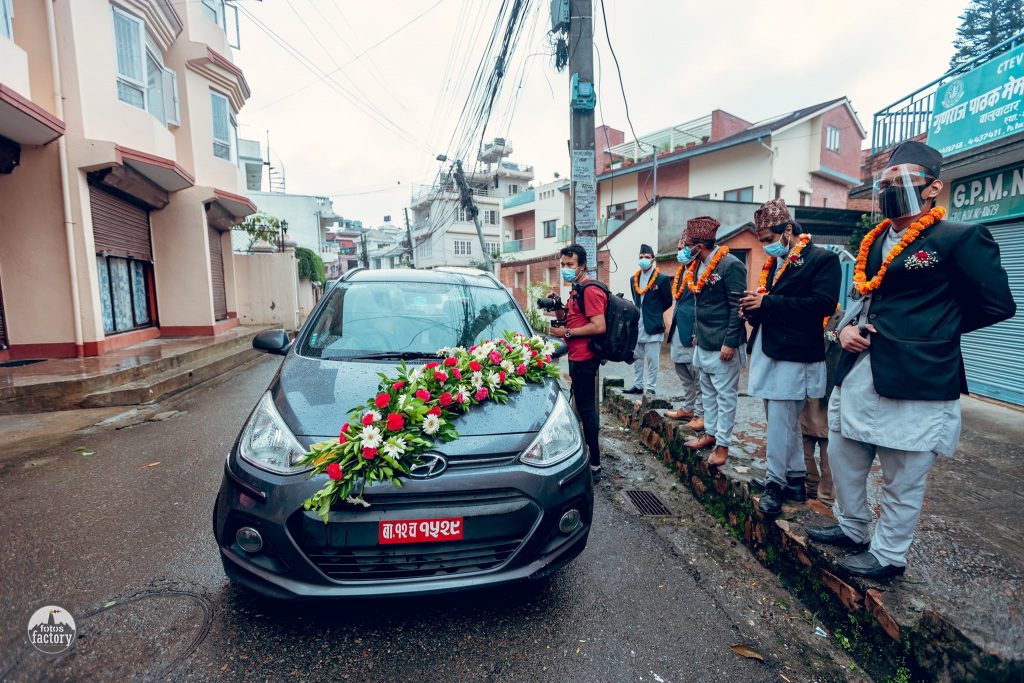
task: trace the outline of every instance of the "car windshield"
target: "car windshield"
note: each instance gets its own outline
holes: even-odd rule
[[[404,355],[434,355],[442,347],[469,346],[482,339],[500,337],[507,331],[531,334],[519,310],[507,290],[456,283],[393,282],[340,282],[327,293],[328,299],[313,322],[298,351],[301,355],[329,359],[355,358],[385,354]]]

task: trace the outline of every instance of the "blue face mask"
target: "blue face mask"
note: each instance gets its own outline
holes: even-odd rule
[[[688,245],[684,245],[683,249],[677,253],[677,261],[680,263],[685,265],[690,263],[694,260],[695,256],[691,249]]]
[[[772,257],[779,258],[785,256],[788,251],[788,245],[783,245],[782,241],[780,240],[763,247],[766,254]]]
[[[652,263],[650,259],[645,257],[639,259],[638,264],[641,269],[646,271],[646,270],[650,269]]]
[[[569,282],[574,282],[577,277],[576,270],[572,268],[567,268],[563,267],[561,270],[561,275],[564,281]]]

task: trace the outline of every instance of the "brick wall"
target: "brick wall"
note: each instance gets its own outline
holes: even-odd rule
[[[816,175],[812,175],[812,206],[835,208],[848,208],[849,196],[849,185],[827,179]]]
[[[512,240],[521,239],[525,240],[534,238],[536,234],[535,215],[535,211],[528,211],[512,216],[513,226],[513,232],[511,238]],[[521,236],[518,231],[522,231]]]
[[[855,178],[860,177],[861,165],[861,145],[863,140],[858,123],[852,116],[848,107],[840,106],[825,112],[822,116],[820,162],[822,166]],[[827,147],[827,131],[829,126],[837,128],[840,132],[840,149],[838,153]],[[828,205],[842,207],[846,204],[834,204],[830,200]]]
[[[689,159],[684,159],[664,166],[659,165],[657,178],[658,184],[658,195],[662,197],[689,197]],[[637,203],[641,206],[654,196],[653,179],[653,170],[638,172],[638,184],[640,201]]]
[[[596,170],[597,173],[601,173],[604,168],[609,164],[612,156],[603,151],[607,148],[615,146],[623,143],[625,139],[624,132],[605,125],[595,127]]]
[[[712,113],[711,133],[710,140],[712,142],[720,140],[740,132],[749,128],[752,124],[738,117],[716,108]]]

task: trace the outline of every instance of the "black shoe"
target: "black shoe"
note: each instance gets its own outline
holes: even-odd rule
[[[863,551],[867,549],[869,544],[860,543],[846,535],[838,524],[824,526],[814,526],[806,527],[805,530],[809,538],[818,542],[833,545],[839,547],[849,548]]]
[[[885,579],[903,575],[905,571],[905,566],[887,565],[882,565],[870,551],[865,551],[858,554],[842,558],[837,562],[841,567],[853,575],[875,579]]]
[[[595,483],[599,481],[602,477],[603,473],[603,469],[601,465],[591,465],[591,472],[592,478]]]
[[[647,395],[654,396],[656,395],[656,392],[652,390],[648,390],[645,392]]]
[[[625,394],[637,395],[643,393],[643,389],[635,386],[621,392]]]
[[[782,509],[782,503],[784,499],[783,490],[781,486],[774,482],[768,482],[758,502],[758,507],[761,512],[766,515],[773,516],[778,515]]]
[[[803,503],[807,500],[804,484],[804,478],[787,478],[788,483],[785,487],[781,487],[783,499]],[[760,489],[765,490],[768,484],[767,478],[752,478],[750,484]]]

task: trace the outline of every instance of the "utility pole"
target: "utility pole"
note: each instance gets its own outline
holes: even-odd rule
[[[365,268],[369,269],[369,261],[367,247],[367,241],[366,232],[363,232],[360,237],[360,242],[362,249],[361,260]]]
[[[472,192],[465,178],[461,160],[455,160],[454,165],[453,175],[460,192],[460,205],[472,219],[475,225],[480,245],[483,255],[484,271],[493,272],[493,264],[491,255],[487,248],[479,215],[479,210],[474,201]]]
[[[568,65],[572,84],[571,103],[571,134],[570,138],[572,203],[573,207],[572,224],[573,241],[583,246],[587,253],[587,273],[593,277],[598,276],[595,135],[592,0],[571,0],[569,27],[569,46]]]
[[[409,246],[408,251],[410,266],[415,269],[416,268],[415,259],[415,252],[408,212],[408,208],[403,208],[406,228],[407,230],[407,237]]]

